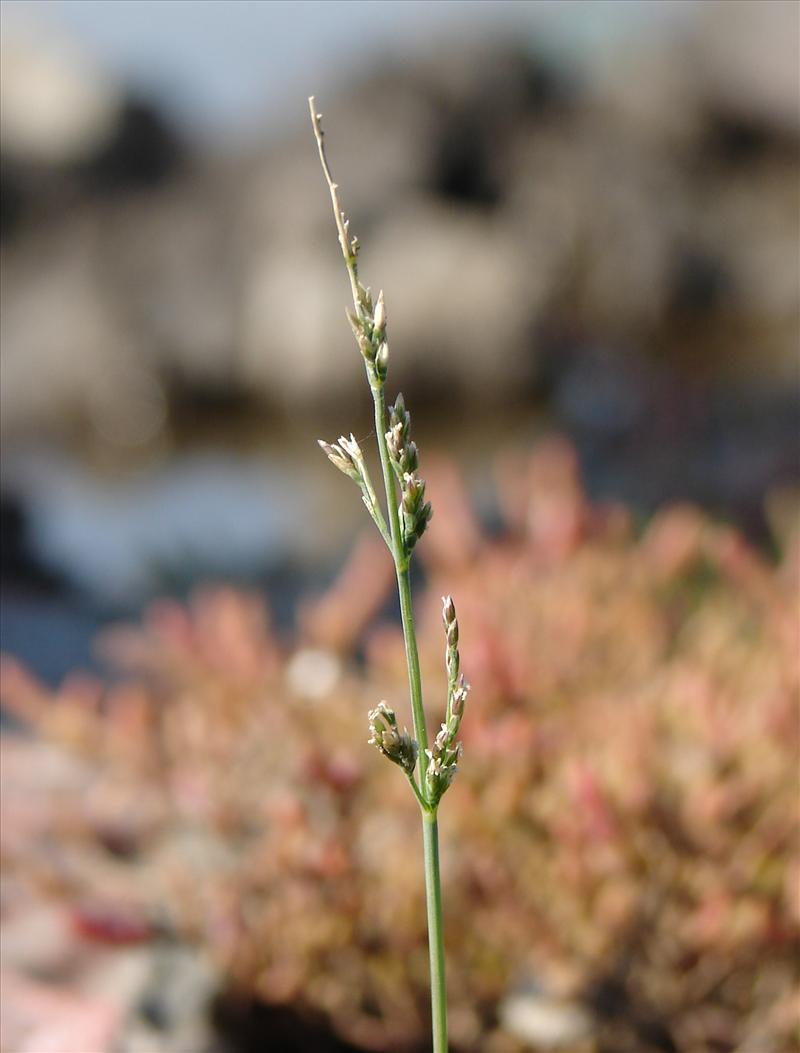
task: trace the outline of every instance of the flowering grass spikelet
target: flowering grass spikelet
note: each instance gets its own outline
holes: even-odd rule
[[[382,754],[402,768],[408,775],[412,776],[417,763],[418,745],[405,728],[400,732],[395,714],[385,701],[381,701],[377,707],[369,712],[368,716],[370,732],[369,744],[374,745]]]

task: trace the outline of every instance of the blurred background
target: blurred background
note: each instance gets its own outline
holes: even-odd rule
[[[324,114],[330,160],[361,249],[361,278],[386,292],[392,351],[389,391],[404,390],[437,514],[418,578],[422,609],[462,587],[487,726],[475,731],[476,773],[452,822],[477,854],[540,870],[569,849],[575,918],[534,901],[522,944],[504,956],[485,934],[509,928],[485,906],[512,893],[488,862],[455,864],[477,934],[449,937],[470,998],[455,1007],[456,1049],[782,1053],[798,1038],[788,955],[796,952],[796,749],[796,586],[800,113],[800,10],[794,0],[481,0],[346,2],[3,0],[0,48],[2,576],[7,825],[8,1000],[31,1006],[2,1033],[3,1053],[67,1053],[65,1031],[42,1035],[35,1021],[64,1018],[82,1053],[285,1049],[424,1049],[424,981],[412,919],[405,944],[360,902],[297,904],[310,847],[331,843],[313,880],[360,888],[377,862],[336,857],[335,845],[365,837],[385,786],[362,742],[362,712],[401,675],[387,568],[362,535],[364,509],[315,445],[352,430],[368,447],[372,419],[361,364],[344,316],[349,290],[306,112],[311,92]],[[367,701],[325,733],[340,762],[333,764],[305,720],[283,731],[305,768],[271,768],[266,817],[246,794],[243,715],[290,697],[311,705],[345,690]],[[619,752],[593,772],[591,724],[610,702],[597,691],[627,699],[647,729],[625,755],[672,757],[614,795]],[[698,944],[678,952],[668,932],[604,972],[614,941],[672,898]],[[589,918],[605,886],[626,887],[615,864],[581,877],[582,836],[614,840],[623,845],[631,896]],[[198,866],[214,893],[187,921],[171,882]],[[108,976],[108,945],[125,945],[115,984],[98,995],[83,965],[92,939]],[[154,839],[177,846],[143,905],[134,893]],[[196,1007],[182,1022],[154,998],[156,969],[186,979],[172,1001]],[[547,825],[570,792],[596,825],[582,834]],[[491,795],[490,759],[518,749],[517,783]],[[301,962],[280,949],[305,936],[287,921],[293,908],[316,922]],[[662,820],[676,803],[709,821],[697,838]],[[255,903],[240,935],[227,912],[246,885]],[[307,776],[319,790],[302,822],[290,788]],[[470,792],[487,797],[485,827],[469,826]],[[628,975],[641,952],[653,971],[653,990]],[[142,629],[108,643],[108,625],[144,619]],[[527,825],[533,853],[497,834]],[[371,994],[352,1006],[330,973]],[[33,777],[53,794],[28,816]],[[780,743],[770,761],[746,751],[773,735]],[[690,717],[672,712],[671,691],[698,704]],[[27,960],[40,944],[60,947],[58,961]],[[86,786],[98,788],[102,815],[86,814]],[[191,704],[181,733],[163,714]],[[416,901],[415,871],[394,910]],[[23,723],[38,727],[38,746],[16,735]],[[665,860],[652,881],[640,853]],[[204,845],[181,855],[189,826]],[[550,896],[567,880],[556,864]]]

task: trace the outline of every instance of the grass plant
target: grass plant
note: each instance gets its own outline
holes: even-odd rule
[[[370,743],[404,772],[419,806],[422,819],[431,987],[433,1053],[446,1053],[448,1044],[443,915],[439,854],[438,808],[456,773],[462,750],[457,738],[469,688],[460,672],[458,621],[452,597],[443,597],[443,617],[446,640],[447,697],[442,725],[429,746],[409,572],[412,554],[432,515],[431,505],[425,498],[425,483],[419,474],[419,453],[410,435],[411,418],[401,393],[387,412],[385,388],[389,365],[386,310],[383,290],[374,299],[370,290],[361,283],[358,272],[359,239],[349,234],[349,225],[326,156],[321,119],[312,96],[308,102],[322,169],[329,188],[339,240],[350,283],[354,309],[347,315],[364,363],[374,408],[375,432],[385,495],[385,512],[380,503],[361,450],[353,434],[332,445],[320,439],[319,444],[331,462],[360,488],[363,502],[394,560],[404,640],[414,737],[399,725],[395,711],[383,700],[369,713]]]

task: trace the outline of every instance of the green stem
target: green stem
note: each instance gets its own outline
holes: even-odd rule
[[[363,485],[363,492],[369,500],[365,503],[390,552],[394,556],[393,542],[384,518],[366,466],[362,462],[360,466],[360,474]]]
[[[414,774],[406,772],[406,775],[409,782],[422,811],[429,811],[429,806],[420,789],[416,781]]]
[[[375,425],[386,492],[402,619],[415,736],[419,745],[420,792],[413,775],[409,777],[422,811],[425,881],[430,963],[433,1053],[447,1053],[447,1015],[442,901],[439,860],[438,827],[436,812],[424,794],[426,765],[427,735],[422,696],[421,676],[414,624],[408,561],[402,542],[394,479],[385,436],[385,398],[382,386],[371,385],[375,411]]]
[[[439,860],[438,823],[435,812],[423,812],[423,839],[430,963],[433,1053],[447,1053],[447,1011],[443,930],[443,915]]]
[[[413,615],[409,570],[407,565],[397,567],[397,577],[406,655],[412,711],[415,733],[419,746],[420,783],[425,788],[425,776],[428,760],[426,754],[428,747],[427,731],[422,696],[421,678]]]

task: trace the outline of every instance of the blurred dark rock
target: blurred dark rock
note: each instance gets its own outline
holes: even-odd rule
[[[51,593],[64,588],[65,584],[54,571],[43,564],[31,541],[23,500],[10,493],[0,493],[0,537],[2,541],[0,548],[0,579],[4,585],[24,583],[27,588],[39,592]]]
[[[238,1002],[232,997],[218,999],[214,1009],[214,1022],[220,1033],[226,1040],[229,1053],[257,1053],[270,1048],[280,1049],[284,1053],[357,1053],[357,1049],[338,1040],[324,1023],[309,1016],[302,1016],[290,1008],[274,1007],[255,1002],[247,1003]]]
[[[797,4],[773,0],[742,0],[735,4],[714,0],[698,6],[699,23],[686,45],[697,64],[695,79],[699,94],[712,104],[717,111],[726,113],[738,120],[769,129],[772,133],[797,135],[800,125],[798,47],[800,43],[800,9]]]
[[[433,159],[431,185],[432,192],[446,200],[460,203],[490,206],[498,204],[500,197],[500,187],[491,172],[490,147],[483,129],[478,121],[468,113],[444,121],[439,136],[438,148]]]
[[[5,237],[15,229],[23,214],[24,208],[24,191],[21,179],[17,176],[12,167],[4,161],[0,161],[0,238]]]
[[[473,63],[474,55],[469,52],[451,54],[428,80],[428,94],[435,111],[429,154],[430,172],[426,183],[431,192],[451,204],[489,208],[501,204],[508,181],[504,166],[521,126],[535,126],[548,120],[567,116],[574,85],[554,64],[530,54],[510,48],[505,51],[498,49],[487,55],[482,74],[476,78]]]
[[[175,132],[154,104],[133,95],[124,100],[118,120],[109,139],[83,167],[81,173],[90,188],[121,191],[156,186],[172,174],[179,165],[183,155],[183,149]]]
[[[157,185],[176,171],[186,151],[177,133],[155,103],[116,83],[71,41],[36,19],[36,13],[19,7],[5,13],[2,46],[2,117],[0,136],[0,158],[3,186],[3,238],[19,233],[36,234],[37,229],[63,222],[76,210],[97,199],[98,192],[118,191],[124,193]]]
[[[708,151],[709,156],[725,164],[733,166],[755,162],[766,156],[776,147],[780,147],[783,137],[775,135],[774,131],[759,120],[747,116],[712,111],[707,116],[707,137],[702,143],[702,148]]]
[[[720,260],[701,248],[686,246],[676,252],[670,281],[671,289],[668,304],[669,311],[679,315],[706,316],[714,312],[719,306],[725,294],[730,288],[730,281]]]

